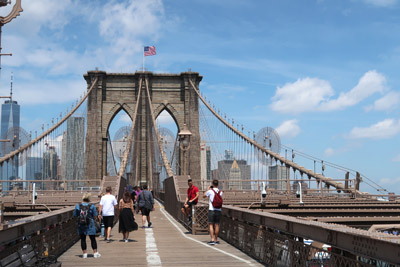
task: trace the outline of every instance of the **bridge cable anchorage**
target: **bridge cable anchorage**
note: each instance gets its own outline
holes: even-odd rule
[[[279,161],[287,166],[291,167],[292,169],[300,172],[323,182],[339,190],[347,191],[352,188],[346,188],[342,183],[333,181],[331,178],[326,177],[311,170],[309,170],[289,160],[288,160],[276,153],[255,142],[255,140],[251,139],[241,132],[234,128],[234,126],[229,123],[218,114],[204,99],[199,92],[199,89],[195,85],[191,79],[188,79],[190,83],[197,95],[203,103],[213,114],[215,116],[226,126],[237,135],[238,135],[258,149],[262,151],[277,161]],[[358,190],[355,190],[355,193],[364,194]]]
[[[125,172],[127,165],[128,157],[131,151],[131,146],[132,146],[134,130],[136,125],[137,118],[139,106],[139,103],[141,99],[142,85],[143,80],[140,77],[139,84],[139,88],[138,97],[136,103],[137,103],[135,109],[135,116],[133,119],[131,128],[127,142],[127,146],[122,158],[120,168],[118,172],[118,176],[122,176]]]
[[[0,159],[0,164],[6,161],[7,161],[18,154],[28,149],[35,144],[42,140],[63,123],[78,109],[87,98],[97,83],[99,81],[98,80],[97,76],[89,89],[85,95],[78,104],[57,123],[44,132],[33,140],[29,141],[28,143],[13,151],[1,158]]]

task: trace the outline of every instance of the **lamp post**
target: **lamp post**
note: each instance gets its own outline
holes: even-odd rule
[[[180,148],[183,152],[183,175],[187,175],[187,165],[186,154],[190,147],[190,138],[192,134],[188,129],[185,123],[183,126],[183,128],[178,134],[180,142]]]
[[[11,56],[13,55],[10,53],[4,53],[6,54],[1,53],[2,49],[1,43],[2,27],[13,19],[20,15],[20,11],[21,13],[23,10],[21,6],[21,0],[16,0],[16,2],[13,7],[11,11],[8,15],[4,17],[0,16],[0,72],[1,70],[1,56],[6,56],[4,55]],[[0,7],[3,7],[9,5],[7,4],[11,4],[11,1],[9,0],[0,0]],[[11,96],[2,96],[1,98],[10,98],[11,100]]]

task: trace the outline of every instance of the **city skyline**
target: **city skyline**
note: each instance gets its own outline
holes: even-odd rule
[[[284,145],[316,157],[360,172],[384,188],[400,194],[400,176],[397,172],[400,162],[400,94],[400,79],[397,74],[400,41],[397,33],[400,3],[395,0],[311,1],[304,3],[289,1],[270,2],[246,1],[163,1],[159,0],[139,1],[22,1],[24,12],[17,18],[3,27],[2,44],[3,52],[11,52],[14,56],[2,58],[1,95],[7,95],[11,73],[14,72],[14,94],[21,106],[21,126],[30,131],[38,130],[67,109],[87,90],[82,74],[97,67],[108,72],[134,72],[142,67],[143,45],[155,45],[158,55],[146,59],[145,67],[152,72],[179,73],[191,69],[204,76],[199,89],[221,111],[245,126],[246,131],[255,132],[269,125],[277,130]],[[361,190],[377,193],[362,184]],[[170,123],[171,119],[166,116],[165,121]],[[120,116],[121,123],[127,117]]]

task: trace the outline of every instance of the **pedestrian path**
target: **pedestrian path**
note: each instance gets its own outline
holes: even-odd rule
[[[93,258],[93,254],[90,246],[90,241],[87,237],[88,253],[88,258],[83,260],[79,241],[67,251],[58,258],[63,267],[70,266],[182,266],[263,266],[239,250],[221,240],[219,245],[211,246],[206,243],[210,240],[209,235],[192,235],[166,212],[161,204],[157,203],[155,211],[151,213],[152,228],[141,229],[141,217],[138,213],[135,216],[136,221],[139,225],[139,230],[131,232],[128,243],[122,241],[122,234],[118,233],[118,224],[113,228],[111,237],[112,241],[108,243],[99,237],[97,238],[98,250],[101,254],[101,258]]]

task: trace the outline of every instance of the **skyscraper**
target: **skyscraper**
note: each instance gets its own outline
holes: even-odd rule
[[[61,170],[61,175],[63,179],[70,180],[83,180],[85,177],[84,159],[85,123],[85,117],[70,117],[67,121],[67,129],[63,136],[62,147]]]
[[[40,157],[27,157],[26,166],[26,180],[41,180],[42,178],[42,171],[43,159]]]
[[[46,152],[43,153],[43,179],[46,180],[56,179],[57,177],[57,154],[54,146],[49,146]]]
[[[232,165],[230,169],[229,177],[229,181],[228,186],[229,184],[229,189],[234,190],[238,190],[242,189],[241,182],[239,181],[241,178],[241,171],[238,164],[236,160],[234,158]]]
[[[269,182],[269,188],[270,188],[282,191],[286,191],[287,189],[289,177],[289,168],[285,166],[277,165],[273,166],[269,166],[268,173],[269,180],[273,180]]]
[[[15,149],[19,147],[19,137],[13,138],[14,134],[10,134],[13,136],[6,136],[10,129],[18,129],[20,125],[20,107],[17,102],[12,100],[12,97],[10,100],[6,100],[2,105],[1,120],[0,139],[5,139],[9,138],[11,140],[10,143],[5,143],[1,144],[0,151],[0,157],[6,155],[15,148]],[[16,158],[3,165],[1,169],[2,179],[5,180],[16,179],[18,176],[18,164],[19,166],[18,158]],[[10,188],[10,183],[3,183],[3,190],[7,192]],[[11,91],[11,97],[12,95],[12,89]]]
[[[201,174],[201,188],[199,184],[199,188],[206,189],[208,185],[206,180],[211,180],[211,148],[208,146],[206,144],[203,140],[200,144],[200,154]]]
[[[218,170],[213,172],[213,179],[218,179],[227,181],[232,179],[233,180],[249,180],[249,182],[240,182],[240,189],[251,189],[251,183],[250,185],[251,175],[251,166],[247,164],[247,160],[238,160],[234,159],[232,151],[226,150],[225,153],[225,160],[218,161]],[[239,189],[237,185],[235,182],[235,187]]]

